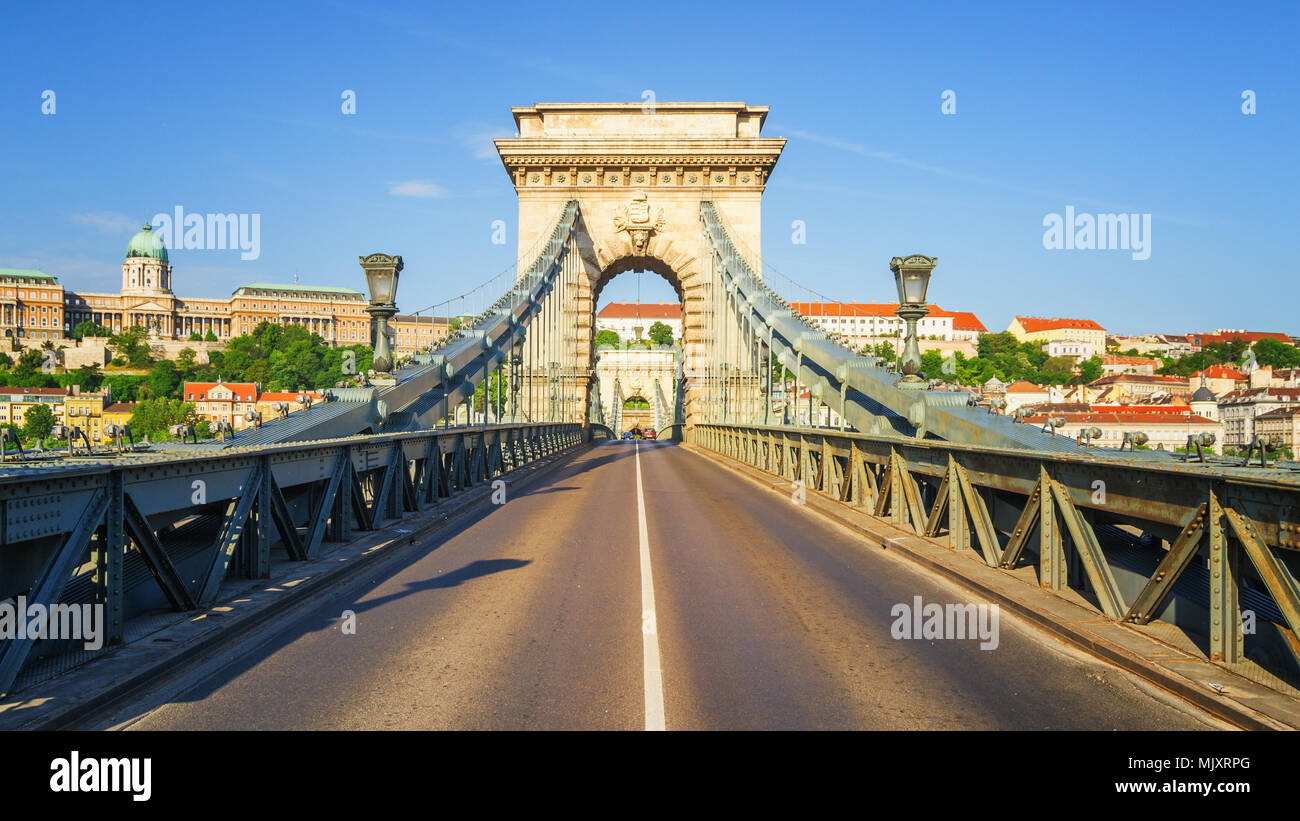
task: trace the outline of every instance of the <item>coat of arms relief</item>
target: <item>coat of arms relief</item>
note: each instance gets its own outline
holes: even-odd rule
[[[627,232],[635,253],[644,254],[647,243],[652,234],[662,230],[666,222],[662,207],[652,212],[646,193],[642,191],[635,191],[631,203],[620,206],[615,210],[614,219],[615,232]]]

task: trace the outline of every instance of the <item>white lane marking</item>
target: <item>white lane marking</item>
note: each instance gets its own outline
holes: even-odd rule
[[[642,626],[644,669],[644,690],[646,731],[666,730],[663,685],[655,610],[654,596],[642,475],[639,457],[639,443],[635,443],[638,519],[642,604]]]

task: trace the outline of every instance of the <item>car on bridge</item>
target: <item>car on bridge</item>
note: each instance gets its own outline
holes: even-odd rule
[[[625,431],[620,437],[620,439],[625,440],[631,440],[635,438],[632,431]]]
[[[656,440],[657,436],[656,431],[652,429],[648,429],[643,434],[643,438],[649,440]]]

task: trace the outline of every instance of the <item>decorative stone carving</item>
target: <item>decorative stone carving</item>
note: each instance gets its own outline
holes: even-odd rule
[[[614,215],[615,232],[627,232],[634,250],[638,254],[643,254],[650,236],[657,231],[662,231],[665,223],[664,211],[661,207],[652,213],[646,193],[638,190],[634,192],[631,202],[617,208]]]

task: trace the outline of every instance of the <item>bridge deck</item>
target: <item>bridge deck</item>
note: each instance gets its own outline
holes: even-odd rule
[[[1182,706],[1154,698],[1115,668],[1055,649],[1002,614],[997,651],[981,651],[978,641],[908,641],[891,639],[891,609],[896,603],[969,601],[970,596],[881,551],[865,550],[860,539],[802,508],[781,501],[716,463],[668,443],[602,443],[391,574],[324,597],[294,620],[278,624],[269,641],[241,656],[216,659],[177,692],[135,705],[135,728],[644,728],[646,721],[645,587],[639,558],[638,461],[646,516],[646,541],[667,728],[1198,728],[1206,725]],[[342,635],[338,619],[345,608],[357,613],[356,635]]]

